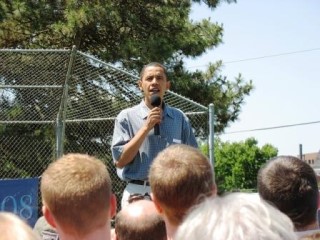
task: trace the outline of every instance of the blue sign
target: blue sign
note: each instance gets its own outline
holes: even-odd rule
[[[30,226],[33,227],[38,218],[38,198],[39,178],[29,178],[27,179],[4,179],[0,180],[0,211],[12,212],[19,216],[27,221]]]

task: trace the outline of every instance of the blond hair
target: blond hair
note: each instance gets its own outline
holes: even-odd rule
[[[39,236],[34,232],[33,231],[29,225],[28,225],[21,219],[17,216],[12,213],[6,212],[1,212],[0,215],[0,239],[3,240],[22,240],[20,239],[27,240],[40,240],[40,236]]]
[[[200,152],[197,148],[182,144],[174,144],[159,153],[152,163],[149,174],[149,179],[152,192],[153,195],[162,206],[170,222],[175,225],[179,225],[183,219],[184,216],[190,207],[200,202],[204,197],[212,195],[212,194],[216,187],[214,180],[213,170],[207,157]]]
[[[75,231],[80,235],[84,235],[93,229],[99,228],[107,223],[110,205],[111,191],[111,179],[104,163],[96,158],[83,154],[67,154],[56,161],[50,164],[43,174],[41,181],[41,191],[43,202],[51,212],[57,222],[64,227],[67,233],[72,233]]]

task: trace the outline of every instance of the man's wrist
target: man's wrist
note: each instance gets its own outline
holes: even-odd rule
[[[148,133],[152,128],[149,128],[147,124],[144,124],[141,128],[141,129],[144,133]]]

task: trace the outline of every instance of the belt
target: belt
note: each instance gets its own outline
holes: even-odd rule
[[[150,186],[149,181],[137,180],[130,180],[129,183],[140,185],[143,185]]]

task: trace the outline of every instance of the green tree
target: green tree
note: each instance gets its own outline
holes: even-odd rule
[[[180,0],[138,0],[134,1],[122,0],[70,0],[62,1],[32,0],[28,1],[20,0],[2,1],[0,10],[2,18],[0,27],[1,31],[0,45],[4,47],[37,48],[57,47],[61,48],[75,46],[79,49],[94,54],[107,61],[125,62],[140,58],[141,63],[147,62],[154,58],[165,61],[179,50],[190,56],[197,56],[221,42],[222,29],[220,25],[211,23],[207,20],[197,23],[193,23],[188,19],[192,1]],[[220,1],[206,1],[207,7],[214,7]]]
[[[174,91],[204,105],[215,103],[216,121],[216,131],[220,132],[231,122],[235,121],[238,117],[242,104],[253,88],[252,81],[246,82],[240,74],[233,81],[220,74],[222,62],[212,63],[206,72],[189,72],[184,68],[183,59],[187,57],[196,57],[217,46],[222,42],[223,29],[221,24],[213,23],[208,18],[198,22],[189,19],[192,4],[201,2],[213,10],[221,2],[237,2],[233,0],[138,0],[134,1],[122,0],[69,0],[63,1],[53,0],[49,1],[45,0],[14,0],[0,2],[0,47],[5,48],[70,48],[74,45],[80,50],[94,55],[107,62],[115,63],[137,74],[144,64],[151,61],[157,61],[165,63],[168,67],[170,77]]]
[[[273,146],[269,144],[266,144],[259,148],[257,139],[249,138],[244,141],[238,142],[223,142],[218,139],[215,143],[215,147],[214,151],[215,157],[215,176],[219,192],[246,189],[256,189],[257,181],[257,174],[261,166],[270,158],[277,156],[278,150]]]
[[[237,119],[239,114],[241,111],[241,107],[244,102],[246,96],[248,96],[253,88],[252,81],[245,82],[241,75],[237,76],[234,81],[229,81],[225,75],[224,77],[221,73],[222,62],[218,60],[218,62],[210,64],[208,68],[205,72],[195,71],[197,72],[189,72],[183,69],[183,64],[181,62],[173,67],[174,69],[171,73],[170,79],[172,79],[172,90],[190,98],[197,102],[207,106],[211,103],[214,103],[215,119],[215,129],[216,133],[221,133],[226,126]]]

